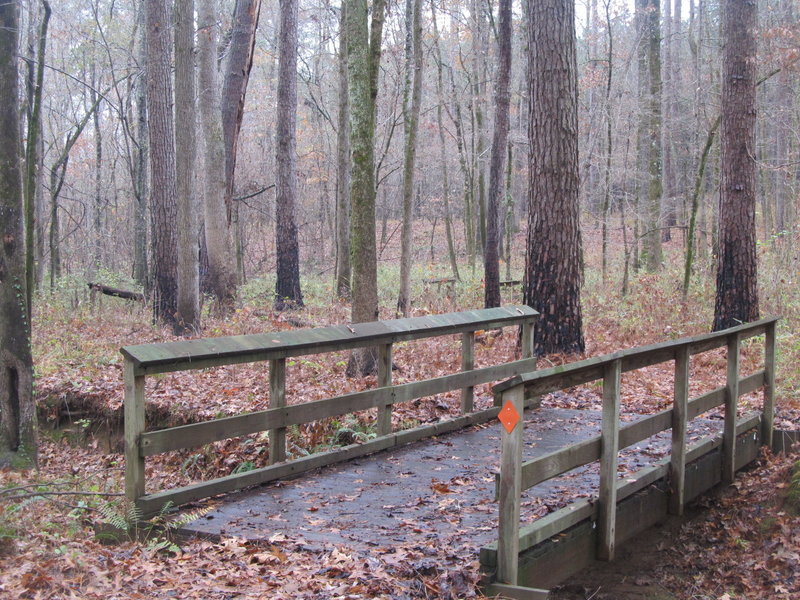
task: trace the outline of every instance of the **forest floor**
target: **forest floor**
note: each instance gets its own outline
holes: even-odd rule
[[[38,471],[0,471],[0,598],[457,598],[477,596],[477,557],[471,549],[454,547],[433,538],[425,545],[398,545],[390,555],[365,554],[343,543],[313,548],[279,534],[258,545],[233,536],[216,542],[173,538],[168,515],[156,519],[161,528],[132,528],[112,541],[103,532],[134,522],[120,495],[123,487],[121,440],[122,373],[119,346],[176,339],[150,322],[148,311],[108,297],[92,306],[78,280],[37,302],[34,318],[36,388],[42,430]],[[800,485],[791,482],[799,453],[778,456],[764,455],[758,466],[693,508],[689,519],[670,522],[620,550],[621,556],[612,566],[587,570],[557,592],[556,598],[649,598],[710,599],[799,597],[800,525],[796,502]],[[700,271],[685,301],[678,290],[679,274],[641,275],[633,279],[626,297],[588,266],[583,295],[586,356],[707,332],[713,307],[712,277]],[[148,423],[174,425],[268,407],[268,381],[266,366],[238,366],[148,378]],[[270,309],[273,281],[255,279],[242,288],[237,312],[223,320],[207,316],[203,337],[348,323],[348,305],[330,302],[330,285],[312,277],[305,287],[307,310],[277,314]],[[767,262],[761,269],[761,315],[780,314],[776,428],[800,430],[800,290],[781,267]],[[267,459],[258,435],[148,460],[147,478],[155,490],[261,466]],[[376,378],[347,379],[344,374],[345,355],[306,356],[288,364],[288,402],[304,402],[374,386]],[[397,382],[417,380],[460,369],[458,339],[441,338],[397,346],[395,354]],[[623,377],[623,418],[650,413],[670,406],[673,382],[670,364]],[[290,430],[289,452],[297,455],[334,446],[343,431],[369,437],[373,415],[368,412]],[[417,277],[415,315],[481,306],[483,289],[477,277],[458,284],[454,298],[422,286],[422,278],[442,275],[445,267],[427,266]],[[457,414],[458,394],[446,394],[397,408],[393,415],[394,428],[403,428]],[[725,380],[725,350],[692,358],[692,396],[718,386]],[[510,359],[515,354],[515,335],[481,335],[475,352],[478,367]],[[600,409],[600,390],[588,385],[544,398],[544,405],[556,409]],[[742,365],[745,375],[759,367],[763,345],[756,339],[743,348]],[[395,273],[389,271],[381,285],[381,306],[394,306]],[[478,389],[478,408],[490,405],[488,391]],[[759,408],[759,396],[744,397],[743,408]],[[547,362],[555,364],[575,357],[548,357]]]

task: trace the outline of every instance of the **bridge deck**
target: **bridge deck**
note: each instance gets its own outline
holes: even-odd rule
[[[398,544],[424,547],[433,543],[476,548],[496,539],[497,509],[494,494],[500,451],[500,425],[496,421],[490,425],[473,428],[322,469],[293,479],[226,496],[211,513],[185,527],[183,533],[214,537],[234,536],[260,542],[278,538],[299,541],[310,550],[341,544],[355,550],[389,552]],[[600,412],[542,408],[525,417],[526,459],[533,458],[599,433]],[[535,487],[523,498],[522,521],[541,516],[577,497],[596,494],[598,465],[590,465]],[[668,432],[638,445],[644,452],[622,451],[619,464],[634,471],[670,452]],[[706,435],[720,423],[697,418],[693,425]]]

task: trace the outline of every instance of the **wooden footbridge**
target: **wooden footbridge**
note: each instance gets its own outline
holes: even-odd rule
[[[537,372],[532,333],[537,313],[527,306],[506,307],[325,328],[123,347],[125,390],[126,494],[146,516],[158,512],[168,501],[176,505],[230,492],[215,512],[186,529],[201,534],[268,539],[277,532],[300,533],[310,543],[337,535],[368,550],[428,536],[444,537],[454,543],[480,546],[480,560],[487,590],[514,598],[547,598],[546,589],[594,559],[612,560],[617,545],[671,513],[681,514],[685,503],[720,482],[732,482],[736,470],[755,460],[759,446],[772,444],[775,337],[776,317],[710,334],[627,350]],[[162,430],[148,430],[145,420],[145,378],[154,374],[269,360],[271,409]],[[179,488],[147,492],[144,461],[150,456],[268,430],[270,466]],[[285,404],[286,358],[358,348],[377,348],[378,388],[291,406]],[[292,460],[286,457],[286,427],[369,409],[377,409],[376,439]],[[392,345],[399,342],[455,334],[462,336],[462,371],[450,375],[401,385],[392,384]],[[620,424],[621,374],[664,362],[675,362],[673,408],[628,423]],[[391,431],[392,404],[461,389],[461,415],[447,420],[400,431]],[[474,369],[475,331],[520,325],[522,359],[484,368]],[[727,350],[726,386],[689,399],[690,356],[726,346]],[[603,413],[536,408],[540,395],[595,381],[603,382]],[[741,342],[763,335],[764,368],[743,378],[738,370]],[[667,458],[638,467],[641,458],[632,459],[623,449],[641,444],[662,445]],[[571,485],[590,491],[582,498],[554,511],[566,485],[557,477],[578,472]],[[474,386],[497,381],[492,409],[474,410]],[[738,398],[763,388],[763,410],[738,415]],[[715,432],[701,415],[722,406],[722,428]],[[231,494],[247,487],[304,474],[304,478]],[[400,534],[386,523],[404,525]],[[448,493],[445,501],[436,501],[436,493]]]

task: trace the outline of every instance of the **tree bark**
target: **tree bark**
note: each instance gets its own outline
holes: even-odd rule
[[[30,346],[31,334],[27,295],[23,185],[20,161],[21,149],[18,135],[20,130],[17,62],[18,48],[19,2],[0,2],[0,79],[3,83],[0,88],[0,467],[22,467],[37,463],[37,435],[35,401],[33,395],[33,370]]]
[[[297,74],[297,40],[298,0],[280,0],[279,63],[279,76],[277,98],[276,131],[276,243],[277,267],[274,306],[276,310],[303,307],[303,299],[300,284],[298,235],[295,220],[295,208],[297,189],[296,154]]]
[[[222,93],[222,123],[225,146],[225,164],[226,186],[225,202],[229,224],[232,218],[234,190],[234,180],[238,139],[242,121],[247,87],[252,66],[256,32],[260,13],[261,0],[236,0],[233,17],[233,21]]]
[[[39,140],[41,133],[41,108],[47,35],[51,9],[47,1],[43,0],[43,15],[38,37],[36,60],[36,74],[31,96],[31,103],[25,152],[25,176],[23,185],[24,201],[26,252],[25,262],[28,318],[31,319],[32,303],[32,297],[35,285],[34,277],[35,273],[34,249],[35,209],[37,170],[40,161],[38,156]]]
[[[648,187],[644,221],[643,261],[648,272],[658,271],[662,265],[662,236],[660,231],[662,196],[662,93],[660,43],[660,0],[638,0],[639,9],[644,12],[642,19],[645,34],[641,42],[647,45],[646,61],[648,82],[648,96],[646,118],[647,135]]]
[[[485,293],[484,304],[486,308],[496,307],[501,305],[499,261],[500,253],[500,216],[504,187],[504,166],[507,153],[509,123],[512,26],[511,20],[512,14],[511,0],[500,0],[498,7],[499,19],[498,38],[498,66],[495,93],[495,120],[491,152],[489,185],[487,209],[486,243],[484,251],[484,273]]]
[[[445,104],[442,55],[439,43],[439,35],[435,4],[436,0],[431,0],[431,10],[433,30],[434,34],[433,39],[435,58],[437,65],[437,122],[440,146],[440,159],[442,170],[442,193],[445,215],[445,228],[448,247],[448,253],[453,276],[456,280],[460,280],[453,231],[449,202],[449,174],[443,122],[443,108]]]
[[[177,226],[178,261],[177,270],[177,326],[183,334],[189,334],[200,329],[199,298],[199,258],[198,231],[194,184],[196,149],[195,71],[194,48],[194,0],[175,0],[175,129],[175,145],[182,150],[176,154]]]
[[[719,330],[758,319],[759,309],[758,305],[755,218],[756,165],[754,160],[755,152],[756,84],[756,51],[757,3],[734,0],[724,0],[721,8],[723,48],[721,123],[721,162],[719,228],[719,250],[717,262],[716,296],[713,331]]]
[[[139,32],[137,43],[137,56],[144,76],[139,77],[135,84],[136,96],[136,146],[133,183],[134,192],[134,253],[133,278],[149,294],[150,288],[147,248],[147,199],[149,194],[148,189],[147,166],[149,161],[148,142],[146,96],[146,58],[147,54],[146,43],[145,7],[140,4],[137,8],[137,25]]]
[[[351,162],[351,201],[352,205],[351,238],[352,289],[353,295],[351,318],[353,323],[375,321],[378,317],[377,274],[377,259],[375,239],[375,172],[374,149],[375,117],[385,0],[373,0],[371,28],[368,24],[369,9],[367,0],[346,0],[348,72],[348,85],[351,104],[350,118]],[[366,375],[376,370],[376,353],[373,348],[353,352],[347,368],[348,375]]]
[[[204,236],[208,261],[208,284],[216,300],[216,305],[219,315],[225,315],[233,309],[236,290],[236,270],[231,229],[226,216],[225,197],[226,189],[225,166],[225,152],[220,101],[217,55],[220,25],[216,0],[199,0],[198,5],[198,47],[199,87],[198,100],[202,126],[204,187],[203,194],[204,226]]]
[[[346,4],[342,2],[339,27],[340,35],[338,65],[338,84],[337,149],[337,168],[336,251],[335,285],[337,296],[341,299],[349,299],[351,288],[350,241],[349,233],[350,223],[350,147],[349,107],[346,29]]]
[[[422,94],[422,71],[423,67],[422,50],[421,0],[406,0],[406,42],[405,46],[406,60],[405,86],[403,104],[405,138],[403,172],[403,220],[401,238],[400,290],[397,305],[397,314],[405,317],[409,315],[411,300],[411,270],[413,259],[412,237],[413,229],[413,204],[416,152],[416,143]]]
[[[581,272],[581,240],[579,226],[578,126],[577,107],[578,102],[574,2],[570,0],[543,0],[539,2],[529,2],[527,10],[530,33],[528,77],[530,102],[529,141],[531,151],[529,161],[529,225],[527,242],[524,302],[542,313],[535,326],[535,351],[540,355],[558,352],[571,353],[584,351],[580,294]]]
[[[147,50],[147,91],[150,173],[150,199],[152,218],[154,297],[153,306],[155,319],[170,325],[179,333],[177,318],[177,198],[174,131],[172,107],[173,103],[171,58],[170,19],[165,0],[146,0]]]

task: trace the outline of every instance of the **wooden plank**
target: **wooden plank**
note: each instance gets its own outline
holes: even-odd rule
[[[130,502],[134,502],[145,494],[145,461],[140,452],[140,437],[146,426],[145,415],[144,377],[134,375],[134,366],[128,359],[123,362],[124,392],[124,431],[125,453],[125,483],[126,497]]]
[[[722,481],[729,484],[733,482],[735,478],[736,415],[739,391],[740,345],[740,340],[737,334],[728,335],[727,352],[727,381],[725,391],[725,415],[723,439],[722,476]]]
[[[687,347],[683,347],[676,352],[674,382],[674,397],[671,423],[672,427],[670,474],[670,487],[669,510],[671,514],[682,516],[685,503],[685,475],[686,453],[688,396],[690,372],[689,352]]]
[[[286,406],[285,390],[286,386],[286,359],[276,359],[270,361],[270,408],[277,409],[282,408]],[[286,427],[280,427],[278,428],[270,429],[268,433],[269,439],[269,463],[274,464],[286,460]]]
[[[497,581],[504,584],[517,585],[519,545],[519,527],[521,492],[521,475],[522,453],[524,442],[524,390],[521,385],[504,392],[502,396],[502,405],[513,407],[520,419],[510,432],[504,426],[501,432],[501,460],[500,469],[498,542],[497,561]]]
[[[194,484],[180,488],[162,491],[139,498],[137,504],[145,516],[156,514],[168,501],[177,506],[199,499],[293,476],[322,467],[371,454],[379,451],[434,436],[440,435],[476,424],[485,423],[497,417],[499,409],[494,407],[449,420],[395,433],[360,444],[356,444],[332,451],[314,454],[306,457],[238,474],[232,475]]]
[[[474,331],[470,331],[462,333],[461,352],[461,367],[462,371],[469,371],[474,369]],[[473,411],[474,407],[474,387],[469,386],[461,389],[460,407],[462,415]]]
[[[605,368],[603,383],[603,399],[600,468],[600,480],[598,504],[598,559],[608,561],[613,560],[615,555],[616,532],[617,476],[619,441],[620,392],[621,360],[618,359]]]
[[[773,322],[766,327],[764,347],[764,380],[763,403],[763,421],[761,439],[762,444],[767,445],[770,449],[773,443],[774,421],[775,410],[774,406],[775,400],[775,363],[776,341],[776,323]]]
[[[379,388],[389,388],[392,384],[392,344],[384,344],[378,347],[378,369],[377,384]],[[392,412],[392,402],[387,402],[378,406],[378,410],[376,422],[376,430],[378,435],[381,436],[390,434],[392,430],[392,424],[391,420]]]
[[[601,448],[600,436],[594,437],[547,454],[522,464],[522,491],[526,490],[543,481],[550,479],[566,472],[599,459]]]
[[[493,381],[530,369],[536,359],[527,359],[407,384],[363,391],[286,407],[261,411],[146,433],[141,436],[141,456],[148,456],[164,452],[200,446],[219,440],[246,435],[266,430],[275,429],[374,408],[383,404],[407,401],[458,389],[466,385],[476,385]]]
[[[519,305],[409,318],[312,329],[275,332],[123,347],[121,353],[135,364],[135,374],[152,374],[282,358],[366,347],[443,335],[456,334],[471,330],[519,325],[539,315],[529,306]]]
[[[548,590],[496,583],[492,583],[485,588],[485,596],[499,596],[513,600],[547,600],[549,594]]]
[[[619,448],[622,449],[637,443],[671,427],[672,409],[667,409],[658,413],[639,419],[620,428],[619,436]]]

